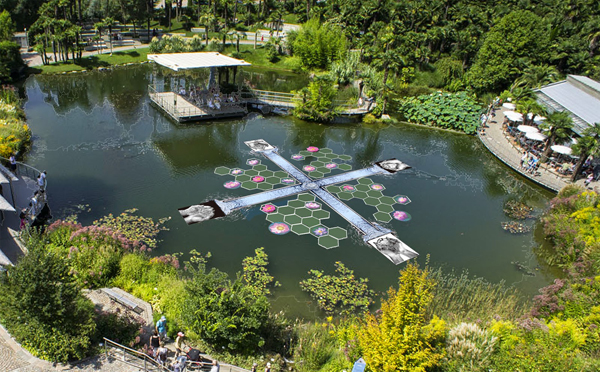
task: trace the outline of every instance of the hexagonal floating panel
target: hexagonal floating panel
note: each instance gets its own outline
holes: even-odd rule
[[[334,162],[330,162],[325,164],[325,168],[329,169],[331,170],[336,169],[338,168],[338,164]]]
[[[318,237],[327,236],[329,233],[329,229],[326,227],[322,225],[318,225],[311,228],[310,234],[316,237]]]
[[[252,158],[253,159],[248,159],[246,163],[248,165],[253,166],[258,165],[262,162],[258,159]]]
[[[273,185],[268,183],[262,183],[258,184],[258,189],[263,190],[269,190],[273,189]]]
[[[258,165],[253,166],[253,169],[257,171],[263,171],[267,170],[267,166],[262,164],[258,164]]]
[[[312,171],[314,172],[310,172],[309,175],[311,178],[318,179],[323,177],[324,175],[324,173],[317,171]],[[320,167],[319,169],[321,169]]]
[[[370,190],[365,193],[370,197],[374,197],[379,199],[380,198],[383,196],[382,192],[377,190]]]
[[[285,222],[291,225],[300,224],[302,219],[298,216],[294,214],[290,215],[286,215],[284,218],[284,222]]]
[[[320,167],[324,167],[325,165],[325,163],[321,161],[314,161],[309,164],[317,168]]]
[[[287,205],[294,208],[299,208],[304,207],[305,204],[306,203],[300,200],[294,199],[296,200],[291,200],[287,202]]]
[[[362,184],[358,184],[355,186],[356,190],[360,191],[365,192],[371,191],[370,187],[368,185]]]
[[[379,212],[390,213],[394,211],[394,208],[391,206],[387,204],[378,204],[376,207]]]
[[[292,224],[291,231],[294,233],[298,235],[302,235],[309,234],[310,230],[307,226],[300,224],[294,224],[293,226]]]
[[[343,171],[348,171],[352,169],[352,166],[348,164],[340,164],[338,165],[338,169],[339,169]]]
[[[295,213],[295,209],[289,206],[283,206],[278,208],[278,212],[284,215],[290,215]]]
[[[327,186],[326,188],[328,192],[333,193],[339,193],[341,190],[339,186],[335,186],[333,185],[331,186]]]
[[[304,157],[309,156],[313,156],[313,153],[309,152],[305,150],[303,150],[298,153],[298,154],[304,156]]]
[[[251,178],[251,176],[244,174],[236,176],[236,181],[242,182],[249,181]]]
[[[353,159],[352,158],[351,156],[342,154],[343,155],[338,155],[338,158],[345,161],[349,161]]]
[[[323,210],[316,210],[312,212],[312,216],[320,220],[324,219],[328,219],[330,216],[330,212]]]
[[[280,178],[276,177],[267,177],[265,180],[266,183],[273,185],[279,184],[280,182]]]
[[[283,222],[284,220],[284,216],[278,213],[270,213],[272,214],[268,214],[266,218],[267,220],[268,221],[274,223],[279,222]]]
[[[285,172],[283,171],[275,171],[273,175],[276,177],[282,178],[286,178],[290,176]]]
[[[256,176],[260,173],[258,171],[251,169],[245,171],[245,175],[252,177]]]
[[[273,172],[269,170],[265,170],[263,171],[259,171],[259,175],[260,175],[266,178],[275,176],[274,175],[274,172]]]
[[[314,201],[316,197],[311,194],[307,193],[302,193],[304,194],[299,194],[297,198],[298,200],[307,201]]]
[[[245,181],[247,182],[242,182],[242,183],[241,187],[248,190],[253,190],[258,188],[258,184],[255,183],[251,181]]]
[[[334,227],[329,229],[329,236],[331,236],[339,240],[346,239],[348,236],[347,230],[340,227]]]
[[[355,197],[355,194],[347,192],[339,192],[338,194],[337,192],[337,197],[342,200],[349,200]]]
[[[245,171],[239,168],[234,168],[230,170],[229,174],[236,176],[238,175],[242,175],[244,172]]]
[[[366,192],[360,191],[355,191],[353,194],[353,196],[354,198],[363,199],[363,200],[367,198],[368,196]]]
[[[403,195],[396,195],[394,198],[394,199],[398,204],[405,205],[410,203],[411,201],[407,196]]]
[[[323,154],[328,154],[333,153],[333,150],[332,150],[328,148],[322,148],[318,151]]]
[[[379,212],[377,212],[373,214],[373,215],[376,220],[382,222],[389,222],[393,219],[392,218],[389,213]]]
[[[230,169],[226,167],[220,166],[221,167],[217,167],[214,171],[215,174],[220,175],[226,175],[230,173]]]
[[[373,206],[380,204],[378,199],[377,198],[369,197],[365,199],[364,200],[365,204]]]
[[[357,181],[359,184],[368,185],[373,184],[373,181],[371,179],[367,178],[360,178],[362,179],[358,179]]]
[[[331,236],[323,236],[318,238],[318,244],[324,248],[329,249],[335,248],[339,246],[339,240]]]
[[[327,154],[323,157],[328,159],[331,160],[335,159],[339,156],[335,154]]]
[[[409,214],[403,211],[396,211],[392,213],[391,214],[391,215],[394,219],[405,222],[410,221],[412,218],[413,217]]]
[[[387,196],[383,196],[379,198],[379,199],[382,204],[386,204],[391,206],[392,205],[396,203],[396,201],[394,198]]]
[[[302,218],[302,224],[310,228],[311,228],[320,224],[320,223],[319,219],[312,217],[304,217],[306,218]]]
[[[309,210],[305,208],[299,208],[295,210],[295,214],[301,217],[308,217],[312,216],[312,212]]]
[[[330,169],[323,167],[318,167],[316,170],[316,172],[319,172],[323,174],[324,175],[331,173],[331,169]]]

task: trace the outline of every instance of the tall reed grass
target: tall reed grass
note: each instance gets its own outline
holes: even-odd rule
[[[434,279],[437,283],[434,293],[434,297],[427,310],[428,317],[436,315],[444,319],[450,324],[454,324],[462,322],[482,322],[486,323],[494,319],[515,319],[523,315],[530,306],[517,289],[506,286],[504,282],[496,283],[491,283],[480,277],[470,277],[468,271],[444,273],[442,269],[431,269],[430,277]]]

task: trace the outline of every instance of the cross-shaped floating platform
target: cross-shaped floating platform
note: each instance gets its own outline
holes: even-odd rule
[[[375,219],[382,222],[389,222],[394,218],[401,221],[409,221],[410,215],[403,211],[394,211],[393,204],[407,204],[411,201],[404,194],[393,197],[383,196],[384,186],[374,182],[366,177],[381,174],[392,174],[410,167],[395,158],[376,163],[369,167],[351,171],[352,166],[339,162],[351,160],[350,156],[334,154],[330,149],[320,149],[311,146],[306,150],[292,156],[293,160],[299,161],[311,156],[318,159],[303,167],[303,172],[281,156],[276,148],[263,140],[245,141],[254,153],[263,155],[282,170],[273,172],[261,163],[259,159],[249,159],[247,164],[254,168],[248,170],[220,167],[215,170],[215,174],[235,176],[235,180],[226,182],[224,186],[229,189],[242,188],[250,190],[259,189],[265,191],[252,195],[225,200],[215,200],[179,209],[180,213],[188,224],[200,222],[210,219],[223,217],[238,209],[259,205],[271,223],[269,230],[275,234],[282,235],[291,231],[298,235],[311,234],[318,238],[319,244],[327,249],[339,246],[339,240],[347,238],[346,230],[339,227],[329,228],[321,224],[321,220],[329,217],[329,212],[322,209],[322,202],[345,219],[362,235],[365,242],[379,251],[397,265],[402,262],[419,255],[395,236],[392,231],[376,223],[371,223],[341,201],[356,198],[364,200],[365,204],[374,206],[379,211],[374,214]],[[297,199],[289,201],[286,206],[276,207],[271,201],[297,195]],[[324,176],[337,168],[348,172],[326,177]],[[285,187],[273,189],[279,183]],[[357,179],[357,185],[349,184]]]

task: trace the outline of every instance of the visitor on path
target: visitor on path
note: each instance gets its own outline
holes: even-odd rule
[[[26,210],[22,210],[20,213],[20,230],[23,230],[27,225],[27,220],[28,222]]]
[[[43,175],[41,174],[39,174],[37,179],[38,187],[40,191],[43,191],[45,187],[45,178],[41,176]]]
[[[585,186],[587,186],[592,182],[593,178],[594,178],[593,173],[590,173],[587,177],[585,181],[584,182]]]
[[[220,366],[217,360],[213,360],[211,370],[210,368],[210,372],[220,372]]]
[[[156,357],[156,353],[160,345],[160,338],[156,329],[155,331],[154,329],[153,334],[150,338],[150,345],[152,353],[152,356]]]
[[[521,158],[521,166],[524,170],[525,169],[528,163],[529,154],[525,151],[523,151],[523,154]]]
[[[176,361],[172,367],[174,372],[184,372],[187,360],[187,357],[183,355],[182,356],[178,356],[176,359]]]
[[[178,332],[177,337],[175,343],[176,352],[176,356],[178,356],[182,354],[185,354],[184,347],[186,346],[184,342],[184,338],[185,336],[183,332]]]
[[[156,361],[162,365],[164,365],[165,364],[167,360],[168,350],[164,345],[164,341],[163,343],[161,340],[159,348],[157,349],[156,356]]]
[[[12,154],[9,159],[10,161],[10,168],[12,172],[16,175],[17,168],[17,164],[15,156],[15,154]]]
[[[160,339],[164,341],[167,337],[167,321],[165,316],[164,315],[157,321],[155,329],[159,335]]]
[[[37,215],[38,205],[38,191],[35,191],[31,199],[29,204],[30,208],[30,212],[29,212],[33,219]]]
[[[271,364],[269,361],[266,365],[265,372],[271,372]]]
[[[253,363],[253,365],[251,369],[251,372],[256,372],[257,370],[257,368],[258,364],[257,363]]]

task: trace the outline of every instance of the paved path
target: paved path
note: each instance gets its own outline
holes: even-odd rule
[[[502,124],[504,120],[504,110],[497,109],[495,118],[488,120],[488,126],[483,133],[481,131],[478,135],[483,144],[499,159],[514,170],[523,176],[553,191],[557,192],[565,186],[570,183],[569,179],[547,169],[547,165],[543,164],[541,165],[535,175],[525,172],[520,165],[523,150],[512,143],[502,130]],[[583,185],[582,181],[578,182]]]
[[[43,64],[41,57],[38,53],[34,52],[22,52],[21,54],[24,61],[29,67],[44,65]],[[135,44],[121,47],[114,47],[112,51],[113,53],[121,51],[125,51],[132,50],[143,47],[147,47],[147,45],[143,45],[136,40]],[[96,51],[85,51],[82,53],[82,57],[86,57],[100,54]],[[111,54],[110,48],[106,48],[101,54]]]

